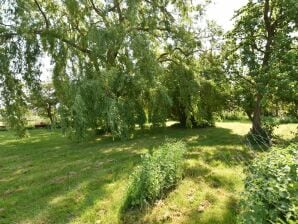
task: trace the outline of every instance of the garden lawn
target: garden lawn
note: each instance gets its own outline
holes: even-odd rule
[[[230,122],[217,123],[216,128],[186,130],[172,127],[152,130],[136,131],[134,140],[124,141],[112,141],[111,137],[105,136],[89,142],[77,144],[70,141],[59,133],[45,130],[30,130],[30,138],[23,140],[16,140],[11,132],[0,132],[0,224],[21,223],[100,223],[104,224],[129,223],[185,223],[208,224],[225,223],[230,224],[235,223],[237,214],[239,194],[243,187],[243,167],[250,159],[253,153],[243,146],[243,136],[249,131],[250,123]],[[142,155],[158,146],[166,140],[173,138],[185,141],[187,145],[185,176],[178,186],[163,199],[157,202],[146,210],[121,214],[120,210],[129,180],[129,176],[139,162]],[[292,133],[298,125],[281,125],[277,132],[282,136],[288,139],[292,138]]]

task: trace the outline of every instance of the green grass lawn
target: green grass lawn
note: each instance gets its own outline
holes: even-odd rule
[[[250,127],[250,123],[228,122],[218,123],[216,128],[186,130],[177,128],[170,128],[140,131],[136,132],[134,140],[124,141],[114,141],[109,137],[103,137],[87,143],[76,144],[63,137],[57,132],[51,132],[44,130],[36,130],[30,131],[31,137],[24,140],[16,140],[11,132],[0,132],[0,223],[6,224],[15,223],[98,223],[109,224],[120,223],[120,216],[124,223],[197,223],[208,224],[225,223],[230,224],[235,223],[237,212],[239,193],[243,187],[243,168],[245,164],[251,157],[251,152],[243,147],[243,135],[247,133]],[[173,138],[185,141],[187,146],[185,177],[176,189],[169,193],[167,197],[146,210],[124,214],[119,213],[130,175],[140,160],[142,154],[145,153],[167,140]],[[292,138],[291,132],[298,126],[290,124],[281,126],[277,132],[285,138]]]

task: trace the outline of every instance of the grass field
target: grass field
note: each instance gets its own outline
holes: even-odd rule
[[[251,157],[250,151],[243,147],[243,135],[247,133],[250,127],[250,123],[228,122],[218,123],[216,128],[198,129],[187,130],[175,128],[169,128],[153,130],[137,131],[133,140],[125,141],[114,141],[109,137],[103,137],[87,143],[76,144],[63,137],[57,132],[51,132],[44,130],[36,130],[30,131],[31,137],[25,140],[16,140],[11,132],[0,132],[0,223],[6,224],[15,223],[101,223],[105,224],[128,223],[194,223],[198,224],[235,223],[237,213],[239,194],[243,187],[243,168],[245,164]],[[145,153],[164,142],[166,138],[173,138],[185,141],[187,146],[185,177],[176,189],[169,193],[167,197],[146,210],[124,214],[120,214],[119,210],[121,206],[130,175],[140,160],[141,155]],[[277,132],[284,138],[290,139],[297,125],[290,124],[281,126]]]

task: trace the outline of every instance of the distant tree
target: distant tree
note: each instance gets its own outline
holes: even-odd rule
[[[271,94],[285,97],[287,96],[291,99],[297,98],[298,80],[297,72],[298,70],[297,38],[298,18],[297,14],[298,8],[297,2],[292,0],[250,0],[247,5],[237,11],[235,27],[228,35],[229,40],[226,47],[228,53],[227,60],[228,67],[232,78],[235,90],[238,96],[238,101],[245,111],[252,122],[251,134],[266,136],[261,120],[263,107]]]
[[[37,111],[40,116],[45,117],[49,119],[52,127],[54,125],[56,121],[57,111],[58,100],[56,96],[55,90],[52,84],[50,84],[52,83],[42,84],[40,92],[37,94],[33,94],[31,95],[29,103],[30,103],[32,108]]]

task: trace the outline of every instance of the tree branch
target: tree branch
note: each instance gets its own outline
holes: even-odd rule
[[[100,16],[102,19],[105,25],[108,26],[108,22],[105,15],[104,11],[103,11],[97,7],[96,7],[94,2],[93,0],[89,0],[91,4],[92,9],[96,12],[96,14]],[[112,9],[107,10],[109,11]]]
[[[120,23],[122,23],[124,19],[123,15],[122,14],[122,10],[121,12],[119,0],[114,0],[114,4],[116,8],[118,15]]]
[[[50,24],[49,20],[48,20],[46,15],[44,11],[42,9],[40,5],[37,0],[34,0],[35,4],[37,5],[38,9],[42,15],[44,19],[46,24],[46,28],[48,29],[50,25]]]
[[[66,38],[60,36],[59,34],[45,30],[33,30],[32,33],[36,35],[46,36],[50,36],[49,35],[55,38],[56,39],[60,40],[61,42],[65,43],[74,48],[84,53],[91,54],[92,52],[90,49],[86,48],[80,46],[74,42]],[[15,36],[22,35],[19,33],[13,32],[15,33],[6,33],[0,34],[0,37],[2,37],[6,38],[6,40],[14,37]]]
[[[255,86],[256,83],[246,77],[241,75],[236,72],[232,73],[238,77],[238,78],[242,79],[252,86]]]
[[[264,16],[263,14],[266,29],[267,31],[271,29],[271,24],[269,15],[268,15],[270,11],[270,6],[269,1],[271,0],[265,0],[264,11]]]

